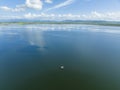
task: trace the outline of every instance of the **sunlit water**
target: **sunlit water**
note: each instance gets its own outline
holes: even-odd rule
[[[70,24],[66,25],[38,25],[13,25],[15,24],[6,26],[2,25],[0,27],[0,90],[120,90],[120,27],[99,26],[79,25]]]

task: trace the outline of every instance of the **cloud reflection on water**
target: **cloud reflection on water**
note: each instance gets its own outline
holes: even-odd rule
[[[40,31],[77,31],[75,30],[80,31],[85,31],[94,32],[98,32],[113,33],[120,34],[120,29],[119,31],[120,27],[105,26],[90,25],[86,25],[74,24],[33,24],[31,25],[6,25],[8,26],[2,25],[0,27],[0,33],[4,33],[3,29],[4,31],[7,27],[7,30],[10,30],[14,31],[15,30],[19,28],[19,29],[22,28],[32,29],[36,29]],[[8,33],[12,33],[7,31],[7,35]]]
[[[45,47],[44,32],[50,31],[50,32],[54,31],[52,32],[57,31],[72,31],[76,32],[74,31],[87,32],[97,33],[101,32],[99,33],[115,34],[120,34],[120,27],[115,27],[105,26],[89,25],[72,24],[39,24],[23,25],[16,25],[12,24],[14,25],[10,25],[4,26],[6,25],[0,25],[0,36],[13,36],[17,35],[21,36],[25,35],[23,36],[29,40],[27,41],[31,44],[29,45],[34,45],[39,47],[40,50],[45,50]]]
[[[34,46],[38,46],[40,51],[44,51],[45,49],[45,43],[43,33],[44,33],[42,29],[40,30],[36,28],[27,26],[25,27],[26,29],[25,30],[26,36],[30,44],[30,45]]]

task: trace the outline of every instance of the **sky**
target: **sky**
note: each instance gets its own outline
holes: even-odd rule
[[[0,18],[1,20],[8,19],[29,19],[46,20],[105,20],[120,21],[120,0],[0,0]]]

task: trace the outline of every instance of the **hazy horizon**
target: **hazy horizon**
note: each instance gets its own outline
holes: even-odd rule
[[[8,0],[1,0],[0,7],[0,20],[17,19],[26,19],[31,20],[29,19],[38,20],[99,20],[116,21],[120,21],[120,10],[119,12],[120,4],[120,0],[110,0],[112,1],[106,0],[19,0],[21,1],[16,0],[12,0],[11,2]]]

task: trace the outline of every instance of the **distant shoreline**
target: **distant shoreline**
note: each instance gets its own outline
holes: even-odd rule
[[[120,26],[120,22],[108,21],[32,21],[20,22],[16,21],[18,22],[0,22],[0,25],[9,25],[14,24],[23,25],[36,24],[75,24],[88,25],[93,25],[106,26]]]

